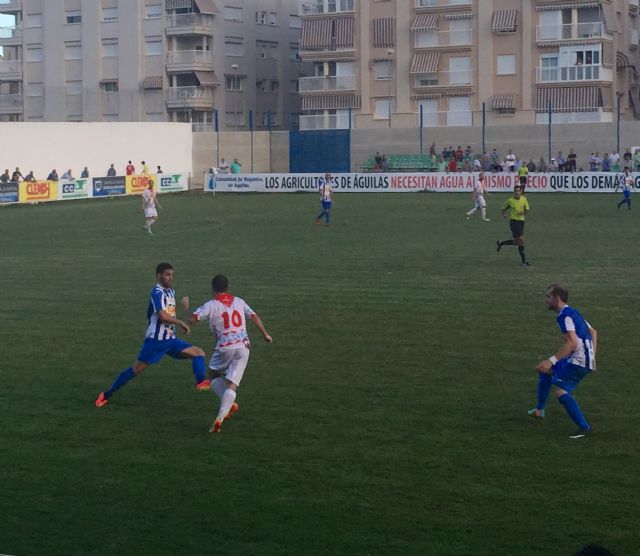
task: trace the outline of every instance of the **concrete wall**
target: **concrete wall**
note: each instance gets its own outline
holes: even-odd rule
[[[79,177],[84,166],[88,166],[91,176],[104,176],[110,164],[114,163],[119,175],[123,175],[128,160],[132,160],[137,169],[141,167],[141,161],[145,159],[151,171],[155,171],[157,165],[161,165],[165,172],[193,172],[192,143],[192,133],[190,124],[160,123],[118,123],[10,122],[0,124],[0,172],[7,168],[12,172],[17,165],[25,176],[32,169],[37,179],[45,179],[54,167],[60,176],[70,167],[75,177]]]

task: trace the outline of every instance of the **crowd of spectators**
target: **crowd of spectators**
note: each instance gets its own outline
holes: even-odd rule
[[[18,166],[11,174],[7,168],[0,176],[0,183],[15,182],[34,182],[38,181],[32,169],[25,177]],[[72,169],[68,169],[60,178],[56,169],[52,169],[45,179],[48,181],[75,180]],[[134,175],[136,170],[130,159],[125,169],[125,175]],[[111,177],[118,175],[114,163],[112,163],[106,172],[106,176]],[[145,161],[141,161],[141,175],[149,175],[149,169]],[[80,178],[85,179],[90,177],[89,169],[86,165],[81,172]],[[156,171],[157,174],[163,174],[162,167],[158,165]]]

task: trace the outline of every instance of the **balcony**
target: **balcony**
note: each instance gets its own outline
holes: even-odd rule
[[[446,8],[458,6],[470,6],[473,4],[473,0],[415,0],[415,8]]]
[[[0,27],[0,46],[7,46],[20,45],[22,42],[22,29],[19,27]]]
[[[471,46],[473,43],[473,33],[471,29],[466,29],[462,30],[425,31],[417,31],[416,36],[415,47],[418,49],[441,48],[456,46]]]
[[[22,80],[22,60],[0,60],[0,79],[6,81],[17,81]]]
[[[605,25],[601,22],[586,23],[570,24],[536,26],[536,41],[539,43],[565,41],[577,40],[609,38],[605,31]]]
[[[300,131],[306,131],[330,129],[350,129],[349,122],[348,112],[345,114],[307,115],[303,115],[299,116],[299,127]],[[355,128],[355,119],[352,113],[351,129]]]
[[[299,78],[299,93],[306,93],[348,91],[352,91],[356,89],[356,75],[347,75],[343,76],[311,77]]]
[[[167,108],[187,108],[209,110],[213,108],[214,104],[214,89],[210,87],[187,86],[189,87],[172,87],[167,89],[166,94]]]
[[[22,10],[22,0],[0,0],[0,13],[9,13],[18,12]]]
[[[335,14],[348,13],[353,12],[357,9],[356,0],[303,0],[299,6],[299,16],[305,16]]]
[[[537,67],[536,83],[542,83],[573,82],[596,81],[605,81],[609,82],[613,81],[613,69],[598,65],[583,65],[580,66]]]
[[[215,16],[208,14],[203,14],[192,13],[188,14],[172,14],[167,17],[167,25],[166,32],[167,36],[190,35],[211,35],[214,28]]]
[[[22,94],[0,94],[0,114],[9,114],[22,113],[23,109],[23,101]]]
[[[452,71],[440,71],[436,73],[419,75],[415,76],[415,88],[420,89],[446,88],[457,87],[468,87],[472,85],[472,70],[456,70]]]
[[[167,60],[166,64],[168,72],[193,71],[199,70],[208,71],[213,71],[214,67],[213,55],[211,51],[195,50],[180,50],[176,51],[171,51],[167,52]]]

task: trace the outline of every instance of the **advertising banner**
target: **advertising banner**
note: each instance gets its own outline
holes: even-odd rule
[[[19,182],[8,182],[6,183],[0,183],[0,204],[9,203],[15,203],[19,202]]]
[[[334,174],[334,192],[471,192],[479,173],[352,173],[350,174]],[[324,174],[238,174],[234,175],[218,174],[215,180],[216,192],[284,192],[317,191]],[[528,174],[525,192],[586,192],[599,193],[614,192],[620,180],[621,173],[586,173]],[[485,185],[489,192],[511,191],[515,185],[520,183],[517,174],[485,173]],[[634,181],[634,190],[640,191],[640,174],[632,174]],[[205,178],[205,190],[209,187]]]
[[[156,189],[161,193],[179,191],[187,191],[189,186],[188,180],[188,176],[184,174],[158,174],[156,183],[160,186]]]
[[[157,191],[158,190],[157,186],[158,184],[157,175],[154,174],[150,175],[132,175],[126,176],[126,194],[140,194],[147,188],[149,184],[149,180],[152,180]]]
[[[92,196],[92,190],[88,179],[79,179],[75,180],[61,180],[58,184],[58,190],[59,200],[65,200],[87,198]]]
[[[117,176],[113,177],[105,177],[93,178],[93,197],[100,197],[116,195],[122,195],[126,193],[126,181],[125,176]]]
[[[19,185],[19,199],[21,203],[46,202],[58,199],[58,182],[52,181],[38,181],[36,182],[21,182]]]

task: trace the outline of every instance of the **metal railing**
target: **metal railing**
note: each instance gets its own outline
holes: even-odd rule
[[[423,88],[449,86],[464,85],[464,86],[472,84],[472,70],[456,70],[452,71],[442,71],[432,74],[424,74],[430,77],[422,79],[420,76],[416,76],[415,87],[418,88]]]
[[[343,76],[309,77],[304,77],[299,79],[299,92],[321,92],[332,91],[355,90],[356,86],[356,75],[345,75]]]
[[[536,38],[537,42],[591,38],[600,38],[605,36],[605,28],[603,22],[591,22],[589,23],[566,24],[556,25],[540,25],[536,26]]]
[[[21,9],[22,4],[22,0],[0,0],[0,11],[19,9]]]
[[[212,88],[208,87],[192,86],[188,86],[184,87],[171,87],[166,90],[166,98],[171,101],[176,100],[206,100],[210,99],[213,100],[214,96],[214,92]]]
[[[427,7],[444,6],[467,5],[471,5],[473,0],[415,0],[415,7]]]
[[[180,50],[176,51],[167,51],[167,64],[213,64],[213,56],[211,51],[195,50]]]
[[[214,16],[209,14],[189,13],[191,14],[170,14],[167,18],[167,28],[181,28],[186,27],[191,28],[193,27],[214,28]]]
[[[299,115],[299,129],[302,131],[329,129],[349,129],[349,118],[348,114],[333,114],[329,115]],[[355,118],[352,114],[351,128],[355,128]]]
[[[559,82],[584,81],[613,81],[613,73],[610,68],[606,68],[600,65],[584,65],[580,66],[537,67],[536,83]]]
[[[23,103],[22,94],[0,94],[0,109],[7,108],[21,108]]]
[[[2,60],[0,63],[0,74],[17,73],[22,73],[22,60]]]
[[[348,12],[352,12],[356,10],[357,6],[356,4],[357,0],[303,0],[300,4],[299,15],[309,15],[324,14]]]
[[[471,45],[473,42],[473,34],[471,29],[467,29],[463,30],[446,30],[421,34],[419,31],[416,35],[415,46],[417,48],[427,48],[447,46],[452,46]]]
[[[0,40],[5,39],[20,39],[22,36],[22,27],[0,27]]]

